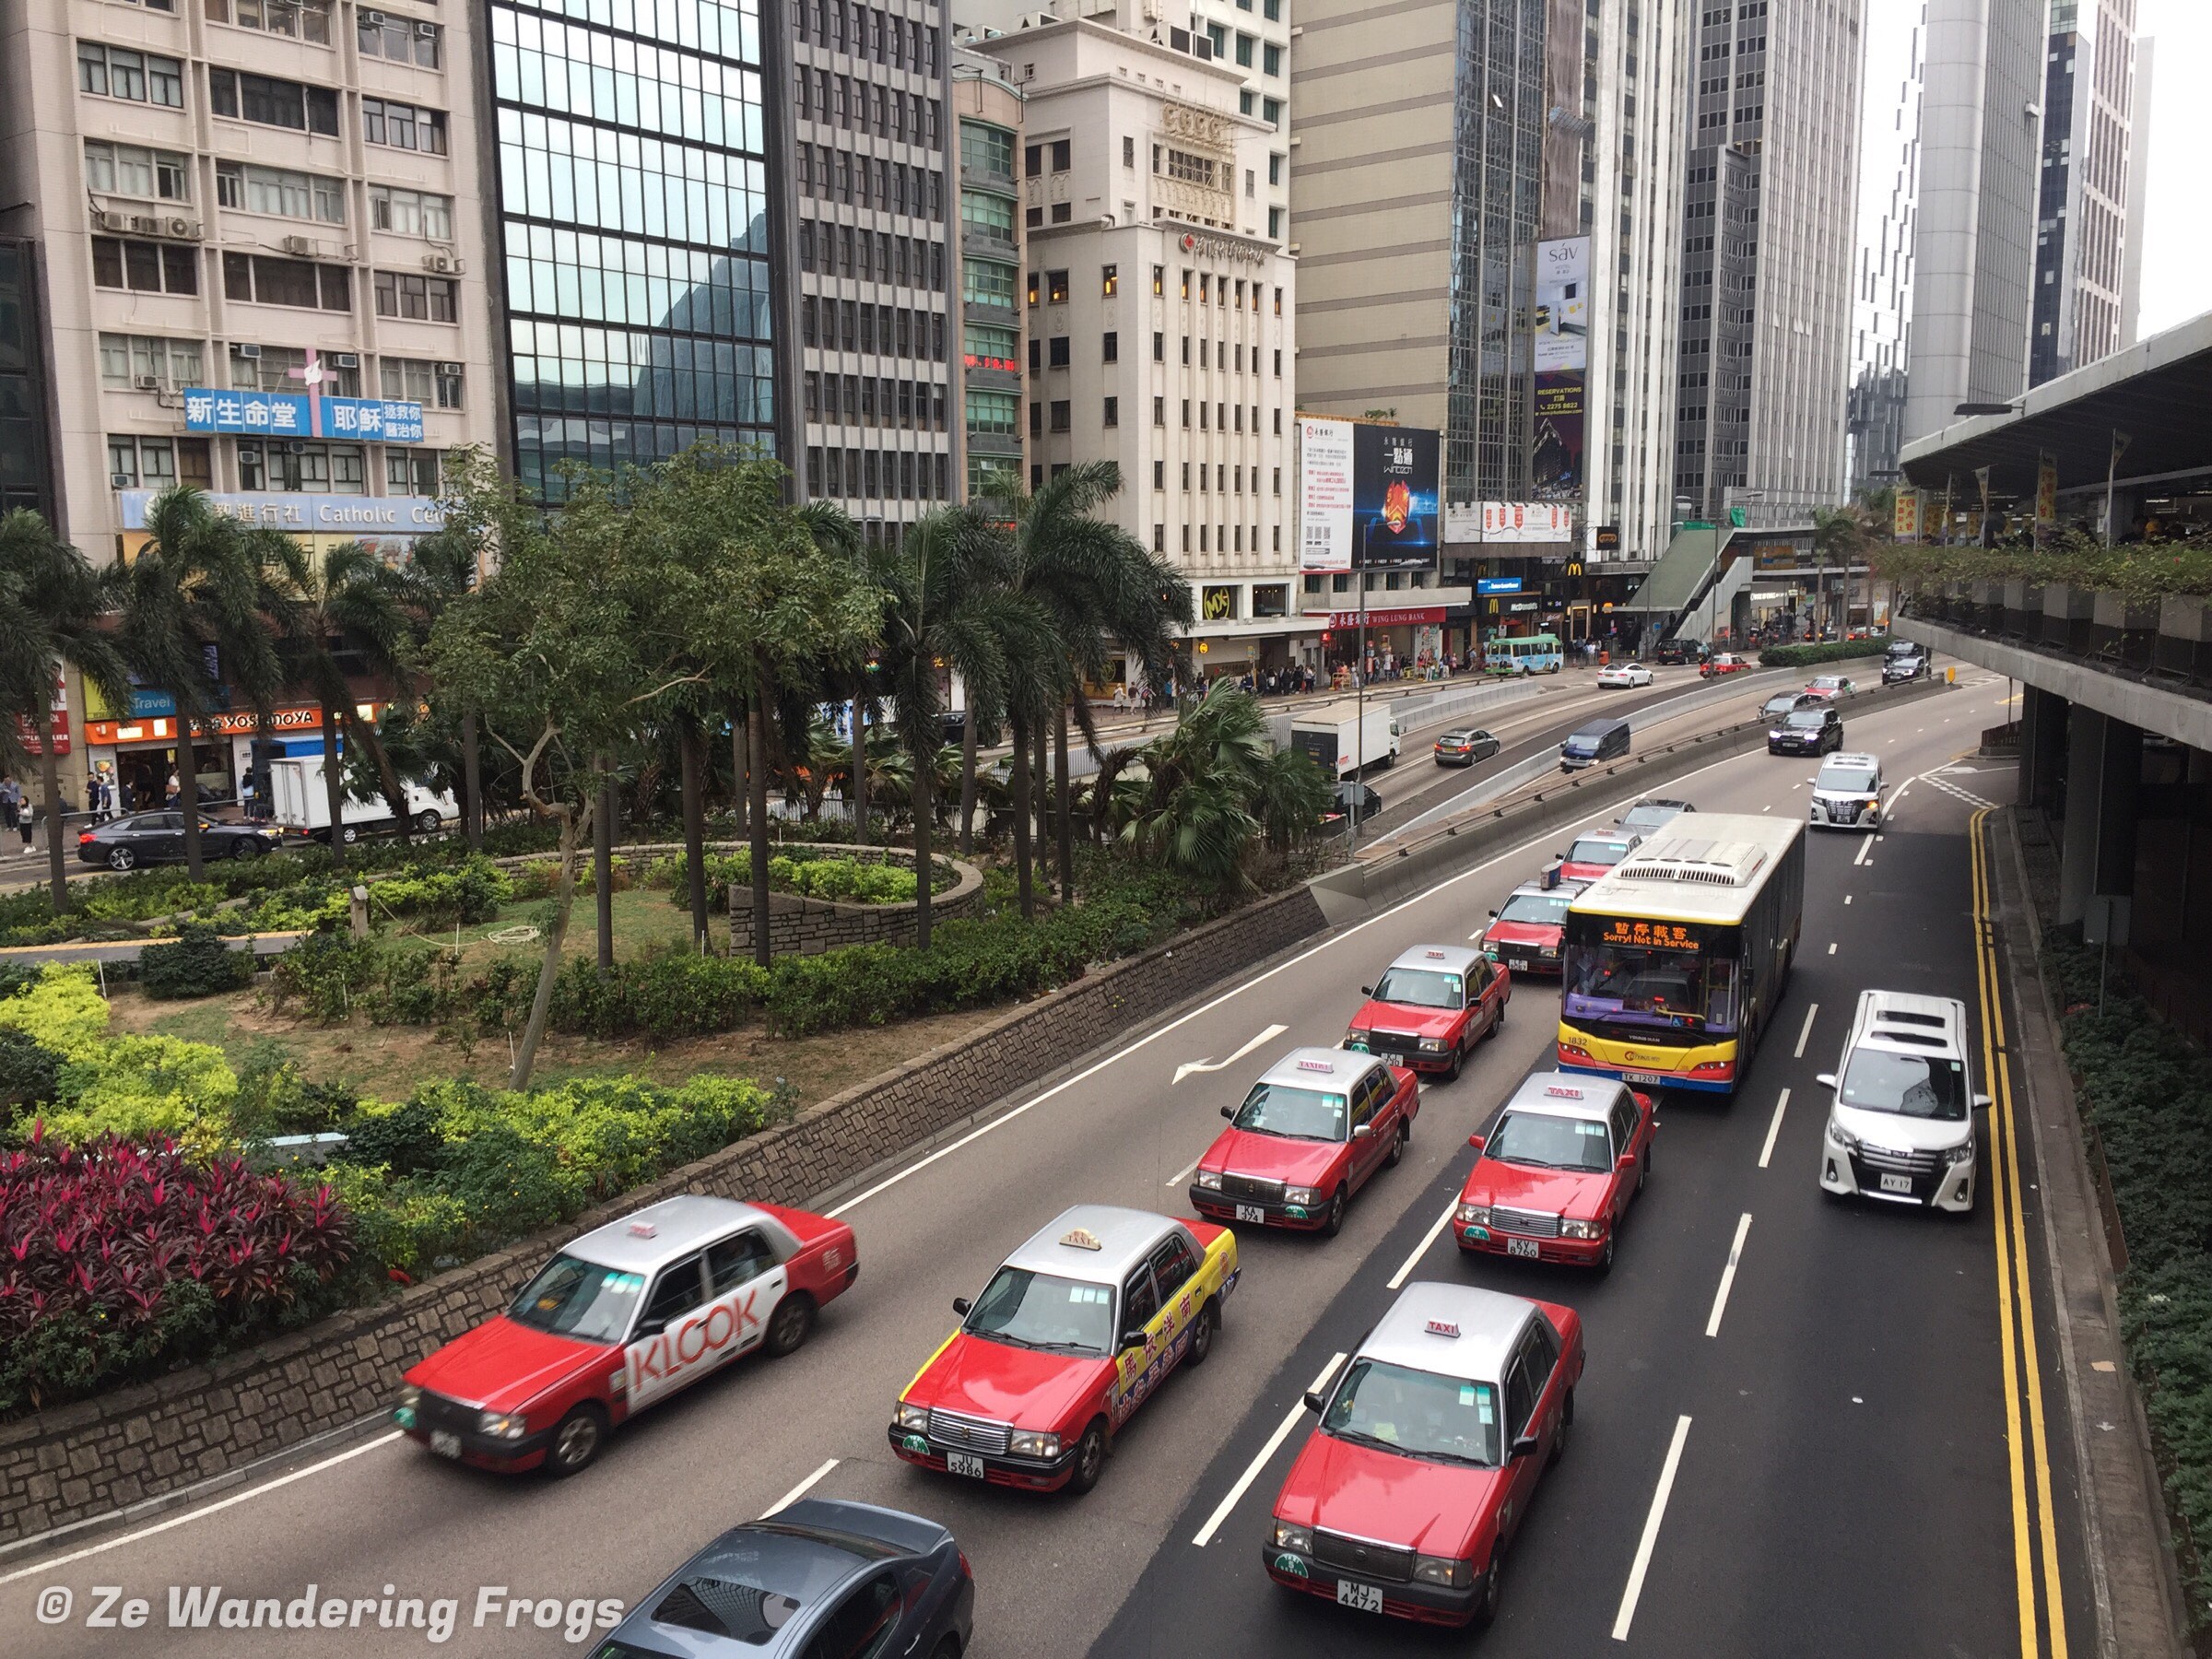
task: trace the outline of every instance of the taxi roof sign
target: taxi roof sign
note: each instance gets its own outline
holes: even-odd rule
[[[1546,891],[1560,886],[1563,870],[1563,861],[1555,861],[1542,867],[1537,885]]]
[[[1062,1245],[1094,1252],[1101,1251],[1103,1247],[1101,1241],[1087,1229],[1078,1226],[1063,1236],[1059,1241]]]
[[[1433,959],[1442,959],[1446,954],[1441,948],[1429,948],[1424,953],[1425,957]]]
[[[1426,1322],[1425,1327],[1426,1333],[1456,1339],[1462,1335],[1458,1323],[1436,1319],[1430,1319]]]
[[[654,1223],[647,1220],[639,1219],[630,1222],[627,1230],[633,1236],[643,1238],[652,1238],[656,1236],[657,1229]]]
[[[1575,1086],[1557,1084],[1547,1085],[1545,1091],[1547,1096],[1578,1100],[1586,1098],[1583,1088]]]
[[[1326,1060],[1309,1058],[1301,1058],[1297,1062],[1298,1069],[1333,1074],[1335,1068],[1334,1063]]]

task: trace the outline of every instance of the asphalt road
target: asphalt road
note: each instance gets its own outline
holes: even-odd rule
[[[1171,1379],[1125,1431],[1096,1492],[1042,1500],[932,1477],[890,1458],[883,1430],[892,1401],[1005,1253],[1074,1201],[1112,1201],[1184,1214],[1183,1176],[1253,1075],[1294,1043],[1335,1041],[1363,979],[1406,947],[1467,935],[1571,825],[1235,984],[958,1140],[905,1162],[838,1206],[857,1230],[863,1274],[798,1355],[712,1379],[617,1435],[595,1468],[567,1483],[484,1477],[382,1437],[139,1529],[0,1561],[0,1640],[12,1655],[394,1653],[422,1652],[425,1631],[171,1630],[170,1588],[221,1584],[224,1596],[454,1597],[461,1615],[451,1650],[488,1655],[560,1651],[562,1631],[471,1624],[478,1596],[634,1599],[707,1538],[801,1488],[906,1507],[950,1524],[976,1567],[978,1659],[1085,1653],[1346,1653],[1438,1646],[1281,1598],[1260,1576],[1255,1542],[1292,1447],[1277,1451],[1204,1550],[1190,1540],[1329,1356],[1349,1347],[1459,1186],[1474,1131],[1524,1073],[1547,1058],[1556,990],[1524,981],[1506,1028],[1455,1083],[1429,1088],[1408,1157],[1363,1193],[1336,1241],[1241,1235],[1245,1273],[1208,1367]],[[2013,1554],[1988,1200],[1971,1222],[1826,1206],[1812,1182],[1819,1102],[1810,1075],[1831,1061],[1855,989],[1870,981],[1971,996],[1962,798],[1924,780],[1865,866],[1853,836],[1813,847],[1806,940],[1789,1008],[1821,1004],[1802,1061],[1771,1041],[1734,1107],[1666,1101],[1653,1180],[1607,1282],[1461,1265],[1439,1239],[1416,1271],[1524,1287],[1584,1309],[1591,1353],[1573,1449],[1545,1489],[1511,1571],[1495,1652],[1603,1653],[1676,1419],[1692,1421],[1630,1641],[1663,1653],[1992,1655],[2018,1651],[2006,1601]],[[1897,781],[1947,763],[1994,720],[2001,681],[1853,721],[1850,742],[1878,750]],[[1679,786],[1702,809],[1800,811],[1807,764],[1754,754],[1718,762]],[[101,1584],[152,1604],[143,1630],[85,1629]],[[1755,1216],[1719,1337],[1703,1335],[1738,1216]],[[67,1623],[37,1624],[33,1599],[51,1587],[72,1592]],[[1794,1090],[1767,1169],[1758,1159],[1783,1085]],[[2008,780],[1959,776],[1947,788],[2002,790]]]

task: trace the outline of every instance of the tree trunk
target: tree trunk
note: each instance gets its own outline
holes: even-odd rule
[[[348,736],[359,743],[374,767],[381,790],[395,824],[397,838],[403,845],[412,845],[413,823],[405,786],[398,776],[381,735],[372,725],[349,708],[347,716]]]
[[[741,701],[733,707],[731,717],[735,833],[741,838],[747,835],[749,787],[746,705]]]
[[[1065,702],[1060,709],[1054,736],[1054,819],[1057,837],[1057,855],[1063,903],[1072,904],[1074,900],[1072,793],[1070,784],[1069,715]]]
[[[688,871],[688,887],[692,923],[691,950],[695,955],[702,952],[710,926],[704,863],[704,804],[700,735],[695,723],[688,716],[678,716],[676,731],[679,753],[681,806]]]
[[[915,948],[928,949],[931,943],[933,896],[933,864],[932,842],[934,806],[932,800],[932,770],[916,755],[912,796],[914,823],[913,837],[917,890]]]
[[[958,843],[960,853],[965,856],[973,853],[973,822],[977,802],[978,786],[977,782],[978,749],[977,717],[971,705],[964,712],[961,746],[960,818],[958,831]]]
[[[1030,780],[1027,733],[1019,719],[1010,719],[1011,747],[1010,761],[1010,785],[1012,803],[1013,848],[1020,914],[1026,918],[1032,917],[1034,910],[1030,853]]]
[[[511,1070],[509,1088],[518,1092],[527,1087],[549,1016],[550,1005],[575,892],[575,858],[580,838],[579,808],[562,807],[554,913],[547,934],[545,954],[530,1014]],[[587,820],[597,817],[588,805],[581,809],[581,816]]]
[[[750,802],[748,842],[749,846],[754,960],[765,969],[772,960],[769,909],[770,846],[768,830],[766,746],[764,697],[749,700],[747,714],[748,757],[751,760],[749,784]]]
[[[865,737],[866,700],[858,694],[852,700],[853,777],[850,798],[857,844],[865,845],[869,842]]]
[[[69,901],[63,837],[64,818],[58,758],[55,753],[50,698],[41,701],[38,717],[41,751],[41,768],[47,824],[49,880],[53,908],[56,916],[68,912]]]
[[[467,840],[473,851],[482,853],[484,845],[485,809],[477,713],[473,708],[464,709],[461,720],[464,811]]]
[[[178,808],[182,813],[182,839],[189,878],[195,883],[205,880],[196,782],[196,746],[192,731],[191,716],[181,708],[178,714],[177,771],[180,786]]]
[[[1038,878],[1049,888],[1048,849],[1051,843],[1049,775],[1047,764],[1048,736],[1046,724],[1041,722],[1030,735],[1034,752],[1033,797],[1035,815],[1035,854]]]
[[[614,770],[607,756],[603,752],[594,760],[600,778],[593,827],[594,887],[597,937],[597,965],[602,981],[610,977],[614,964],[611,862],[616,792]]]
[[[322,708],[322,743],[327,812],[330,825],[329,844],[334,873],[345,868],[345,843],[343,838],[343,806],[346,796],[338,754],[338,733],[339,709],[326,701]]]

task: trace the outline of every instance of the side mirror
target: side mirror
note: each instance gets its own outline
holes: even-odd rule
[[[1134,1349],[1142,1349],[1146,1345],[1147,1340],[1145,1332],[1141,1329],[1131,1329],[1122,1333],[1119,1343],[1119,1350],[1124,1352]]]
[[[1490,909],[1488,913],[1490,917],[1494,919],[1499,915],[1499,912],[1494,909]]]
[[[1479,1153],[1485,1147],[1485,1138],[1480,1133],[1471,1134],[1468,1139],[1468,1145]]]
[[[1821,1086],[1831,1088],[1836,1087],[1837,1079],[1835,1074],[1823,1073],[1817,1075],[1816,1082]]]
[[[972,1308],[972,1301],[964,1296],[953,1299],[952,1307],[956,1314],[963,1318],[969,1315]]]
[[[1319,1416],[1324,1410],[1326,1403],[1325,1395],[1322,1391],[1311,1390],[1302,1394],[1302,1402],[1305,1408]]]
[[[1370,985],[1362,985],[1360,989],[1363,996],[1372,997],[1374,994],[1373,986]]]
[[[1635,1160],[1633,1153],[1622,1153],[1617,1160],[1617,1170],[1624,1173],[1634,1167]]]
[[[1993,1103],[1991,1095],[1977,1093],[1972,1098],[1973,1106],[1976,1110],[1989,1108]]]
[[[641,1320],[632,1334],[631,1341],[662,1333],[665,1328],[666,1321],[662,1318],[645,1318]]]
[[[1522,1434],[1514,1440],[1512,1449],[1512,1454],[1514,1460],[1533,1454],[1539,1449],[1539,1441],[1537,1436],[1531,1434]]]
[[[1372,1125],[1369,1124],[1362,1124],[1354,1126],[1351,1132],[1351,1138],[1356,1141],[1364,1140],[1371,1137],[1372,1134]]]

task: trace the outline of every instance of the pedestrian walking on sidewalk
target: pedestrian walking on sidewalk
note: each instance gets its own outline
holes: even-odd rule
[[[29,852],[30,836],[28,822],[27,805],[21,786],[12,775],[0,775],[0,834],[21,829],[25,852]]]

